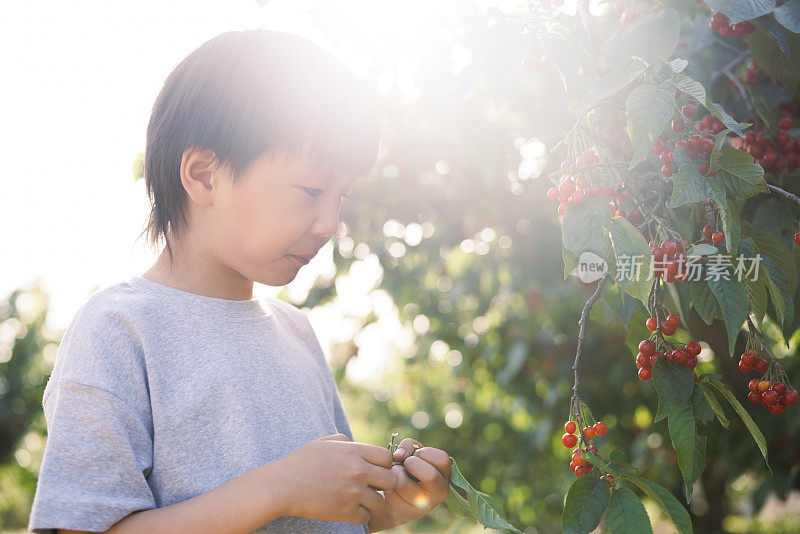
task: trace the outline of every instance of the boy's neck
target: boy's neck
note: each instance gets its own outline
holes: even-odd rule
[[[167,286],[204,296],[230,300],[249,300],[253,298],[253,282],[227,266],[217,262],[206,254],[202,254],[198,247],[194,246],[190,238],[186,238],[180,243],[170,242],[173,252],[174,262],[171,266],[168,252],[164,249],[155,263],[141,277]]]

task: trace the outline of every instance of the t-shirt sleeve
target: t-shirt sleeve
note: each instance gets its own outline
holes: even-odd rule
[[[139,429],[135,418],[121,401],[106,390],[61,379],[47,401],[52,404],[48,426],[48,435],[31,513],[29,529],[35,532],[50,533],[56,528],[95,531],[103,531],[134,511],[155,508],[155,500],[144,475],[152,468],[152,445],[149,435]]]
[[[92,313],[85,313],[70,325],[60,345],[53,374],[48,381],[43,403],[47,424],[47,438],[28,525],[30,532],[54,533],[56,528],[92,531],[104,531],[134,511],[156,508],[154,496],[146,479],[152,468],[153,448],[148,420],[142,416],[142,407],[136,404],[135,379],[125,389],[119,381],[122,376],[130,378],[133,344],[132,337],[119,329],[119,320],[102,319]]]

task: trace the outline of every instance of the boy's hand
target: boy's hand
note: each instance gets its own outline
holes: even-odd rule
[[[320,438],[305,444],[286,456],[269,464],[284,497],[283,514],[312,519],[349,522],[357,525],[368,523],[374,513],[384,511],[384,498],[378,490],[389,490],[397,484],[397,475],[392,469],[392,454],[387,448],[371,444],[352,442],[343,433]]]
[[[437,505],[446,500],[449,492],[450,466],[449,454],[442,450],[430,447],[423,447],[421,443],[411,438],[404,438],[394,453],[394,461],[404,461],[403,465],[396,465],[391,468],[397,475],[397,485],[392,489],[384,491],[386,513],[393,526],[404,524],[422,517]],[[420,481],[416,482],[409,478],[408,472]],[[420,447],[414,451],[414,443]]]

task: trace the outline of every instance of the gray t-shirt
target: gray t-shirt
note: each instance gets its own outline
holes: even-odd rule
[[[276,298],[241,301],[214,298],[186,292],[136,276],[92,294],[77,312],[64,334],[43,398],[48,435],[28,527],[33,532],[53,533],[55,528],[103,531],[134,511],[163,507],[197,496],[263,464],[281,458],[312,439],[341,432],[353,439],[330,368],[305,313]],[[257,533],[368,533],[368,526],[284,516],[264,525]]]

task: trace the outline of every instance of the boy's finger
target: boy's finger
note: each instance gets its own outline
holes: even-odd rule
[[[434,466],[444,478],[449,480],[451,469],[450,457],[449,454],[442,450],[431,447],[422,447],[415,452],[414,456],[422,459]]]
[[[447,487],[448,483],[443,477],[437,468],[423,459],[414,455],[406,459],[403,466],[413,475],[420,480],[420,485],[428,492],[438,494],[442,487]]]
[[[413,446],[415,444],[421,448],[422,444],[416,440],[412,438],[404,438],[401,442],[397,448],[394,453],[394,459],[398,461],[402,461],[413,453],[415,454]]]

